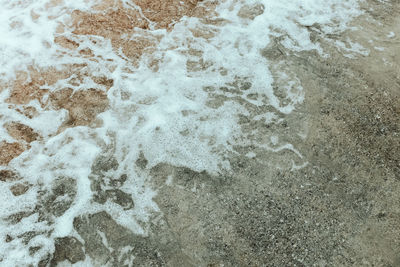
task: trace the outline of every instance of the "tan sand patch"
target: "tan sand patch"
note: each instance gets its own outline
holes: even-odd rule
[[[18,156],[23,152],[25,151],[25,146],[21,144],[16,142],[12,143],[8,143],[3,141],[4,142],[0,142],[0,165],[6,165],[13,159]]]
[[[71,34],[80,35],[98,35],[110,40],[115,51],[121,51],[132,64],[137,64],[144,53],[152,53],[160,39],[146,30],[152,28],[169,30],[184,16],[190,16],[203,17],[206,13],[210,13],[217,4],[212,2],[206,7],[197,5],[202,1],[194,0],[185,1],[173,0],[160,1],[138,0],[129,7],[125,5],[120,1],[103,1],[94,7],[92,12],[72,11],[70,24],[73,29]],[[58,129],[58,133],[68,127],[83,126],[97,127],[95,119],[98,114],[105,111],[108,106],[107,91],[113,86],[114,81],[105,77],[94,77],[88,69],[86,64],[72,64],[60,69],[53,68],[43,69],[31,66],[25,71],[21,71],[16,74],[16,79],[3,86],[11,88],[9,98],[5,101],[16,106],[10,106],[27,117],[32,118],[38,115],[37,109],[29,105],[30,101],[37,100],[43,109],[66,109],[69,115],[68,120]],[[57,30],[57,35],[54,39],[55,43],[71,51],[78,50],[82,57],[94,57],[93,53],[89,48],[81,49],[79,43],[70,37],[63,36],[66,25],[60,25]],[[31,127],[14,122],[5,126],[9,134],[16,140],[29,143],[40,138]],[[11,143],[1,142],[0,147],[0,165],[7,165],[11,160],[19,155],[28,147],[20,143]],[[73,87],[78,87],[88,78],[92,78],[93,81],[101,86],[103,90],[94,89],[74,91]],[[60,90],[50,91],[59,80],[65,80],[72,86]],[[51,6],[59,5],[61,1],[52,1]],[[136,33],[134,40],[129,37]],[[35,14],[32,14],[34,20]]]
[[[53,106],[57,109],[64,109],[68,110],[69,114],[69,119],[66,123],[66,126],[71,127],[83,125],[89,125],[96,117],[100,113],[106,110],[108,103],[106,92],[93,89],[82,91],[73,92],[72,88],[67,88],[55,92],[50,94],[50,100]]]
[[[28,143],[30,143],[38,139],[39,135],[30,127],[26,125],[16,122],[13,122],[6,124],[5,127],[9,135],[15,139],[19,141],[24,141]]]
[[[10,187],[10,190],[14,196],[19,196],[24,194],[28,191],[29,187],[28,185],[20,183],[19,183],[17,184],[16,184]]]

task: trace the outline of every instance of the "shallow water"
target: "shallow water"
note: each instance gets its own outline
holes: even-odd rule
[[[1,77],[0,108],[0,143],[20,143],[24,150],[0,168],[15,172],[19,179],[6,179],[1,185],[1,224],[0,235],[5,242],[0,243],[0,262],[3,266],[36,264],[54,250],[54,239],[70,236],[82,239],[72,224],[79,215],[106,211],[119,224],[140,235],[147,235],[147,222],[159,209],[153,198],[157,193],[149,184],[151,177],[149,170],[162,163],[183,167],[217,176],[232,172],[229,157],[241,153],[236,146],[253,146],[255,151],[264,150],[275,152],[286,150],[298,160],[290,167],[297,169],[307,164],[295,144],[281,140],[278,133],[267,138],[253,138],[259,134],[256,129],[244,129],[239,120],[244,117],[251,121],[269,124],[279,123],[281,115],[293,113],[303,101],[307,88],[303,88],[295,73],[286,72],[285,68],[271,63],[270,58],[277,52],[273,42],[278,39],[287,52],[315,51],[322,57],[330,56],[310,34],[309,27],[313,27],[326,37],[346,31],[348,22],[360,14],[357,0],[342,1],[338,0],[278,1],[223,1],[217,5],[207,1],[197,4],[204,7],[200,13],[182,17],[166,28],[150,20],[147,26],[133,28],[124,23],[116,24],[108,9],[123,13],[131,19],[147,21],[146,12],[140,6],[128,1],[102,5],[101,1],[37,1],[18,2],[0,1],[3,7],[0,11],[0,73]],[[19,137],[25,133],[10,134],[7,125],[16,122],[28,126],[39,136],[29,143]],[[10,192],[9,187],[16,184],[29,188],[22,194]],[[347,48],[339,43],[338,49],[345,48],[348,53],[359,53],[360,49]],[[255,157],[256,152],[249,152],[249,158]],[[33,115],[26,115],[29,110],[34,110]],[[279,83],[279,94],[274,86]]]

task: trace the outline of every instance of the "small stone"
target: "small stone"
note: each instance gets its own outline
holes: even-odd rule
[[[9,235],[7,233],[5,240],[5,242],[9,243],[10,242],[14,239]]]

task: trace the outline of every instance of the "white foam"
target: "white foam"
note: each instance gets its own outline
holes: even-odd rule
[[[387,34],[387,38],[394,38],[396,36],[394,32],[389,32],[389,34]]]
[[[348,38],[346,43],[342,42],[343,41],[336,40],[335,43],[339,49],[347,53],[343,55],[349,58],[355,58],[356,56],[356,54],[364,56],[368,56],[370,52],[370,50],[364,47],[360,44],[356,42],[353,42]]]

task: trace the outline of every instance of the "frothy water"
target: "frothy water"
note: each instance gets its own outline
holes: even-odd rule
[[[20,175],[23,180],[1,182],[0,265],[5,266],[36,264],[49,253],[54,252],[54,238],[74,236],[81,240],[73,225],[74,218],[80,215],[102,211],[108,212],[115,221],[137,234],[146,234],[146,223],[158,208],[152,199],[156,193],[148,184],[151,178],[146,171],[160,163],[166,163],[216,175],[230,171],[229,155],[237,153],[233,146],[249,144],[272,151],[289,150],[301,157],[294,144],[277,144],[277,138],[272,138],[270,143],[259,143],[250,139],[240,126],[239,117],[244,115],[256,120],[273,121],[277,113],[290,114],[303,101],[305,92],[298,80],[281,73],[281,79],[287,80],[285,101],[275,95],[272,86],[274,80],[271,70],[272,64],[260,52],[275,38],[279,38],[284,47],[293,51],[316,50],[322,56],[327,56],[318,43],[311,41],[308,27],[317,25],[322,34],[340,33],[345,30],[348,22],[360,13],[356,0],[327,0],[288,1],[264,0],[244,1],[230,0],[221,2],[215,9],[216,15],[212,12],[204,17],[184,17],[168,30],[155,27],[132,30],[131,34],[121,35],[127,40],[135,40],[144,36],[153,42],[151,54],[144,52],[139,62],[134,62],[120,49],[115,49],[111,40],[102,36],[75,34],[71,18],[73,11],[91,12],[100,1],[50,1],[46,0],[12,1],[0,0],[0,74],[1,78],[0,109],[1,141],[10,143],[15,141],[3,126],[11,122],[19,122],[32,128],[42,137],[31,143],[28,149],[9,163],[9,167]],[[57,109],[41,104],[46,101],[46,95],[19,106],[36,108],[37,115],[30,118],[18,111],[18,104],[10,104],[8,100],[12,91],[12,82],[20,71],[30,72],[30,68],[62,70],[80,63],[82,67],[74,73],[51,84],[45,82],[40,85],[41,90],[56,92],[67,87],[75,91],[94,89],[105,92],[109,103],[107,109],[98,115],[96,128],[83,125],[59,130],[68,117],[66,109]],[[75,49],[65,48],[54,40],[58,35],[68,38],[79,46]],[[14,196],[9,189],[11,185],[22,182],[30,188],[23,194]],[[114,81],[109,89],[95,82],[93,76],[102,77]],[[247,109],[248,104],[257,107],[271,106],[268,112],[254,114]],[[128,201],[112,201],[105,192],[124,195]],[[140,10],[136,4],[123,0],[124,8]],[[145,170],[137,166],[136,161],[145,158]],[[89,73],[77,82],[71,82],[78,74]],[[83,56],[79,51],[87,49],[92,51],[91,56]],[[61,187],[64,194],[52,196]],[[32,247],[37,248],[33,254],[29,252]],[[63,208],[57,209],[50,208],[58,205]],[[11,220],[19,214],[21,218]]]

